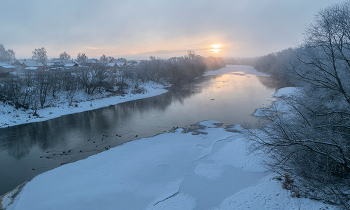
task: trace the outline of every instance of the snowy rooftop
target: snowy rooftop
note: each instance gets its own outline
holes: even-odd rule
[[[35,60],[25,59],[18,59],[18,60],[21,64],[26,66],[29,67],[35,66],[40,67],[44,67],[44,65],[42,63]]]
[[[74,63],[69,63],[64,65],[66,67],[73,67],[78,64]]]
[[[16,68],[8,63],[4,62],[0,62],[0,67],[9,69],[12,68]]]
[[[0,64],[0,67],[7,69],[11,69],[16,68],[14,66],[10,65],[5,65],[1,66]]]
[[[37,67],[26,67],[25,70],[37,70],[39,68]]]
[[[54,58],[50,60],[51,63],[58,62],[64,64],[69,64],[74,63],[71,59],[65,60],[58,58]]]
[[[119,67],[123,67],[126,63],[122,62],[118,62],[115,64]]]

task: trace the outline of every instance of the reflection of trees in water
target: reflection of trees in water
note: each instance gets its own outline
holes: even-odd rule
[[[51,129],[47,124],[37,123],[32,123],[30,124],[20,125],[1,130],[0,145],[1,149],[7,150],[10,155],[18,159],[20,159],[28,155],[32,146],[37,145],[42,149],[46,149],[52,142],[48,142]]]
[[[32,146],[31,142],[23,141],[25,139],[21,139],[21,141],[17,142],[12,142],[7,145],[7,150],[9,155],[15,157],[16,159],[20,159],[26,156],[30,153],[30,149]]]
[[[262,85],[263,85],[269,89],[272,89],[276,91],[280,88],[285,87],[285,85],[283,85],[283,83],[275,78],[271,77],[263,76],[257,76],[257,77]]]
[[[127,102],[108,107],[90,111],[63,116],[58,118],[42,122],[26,124],[1,129],[0,144],[0,150],[7,150],[9,154],[17,159],[20,159],[28,155],[32,147],[37,146],[43,151],[57,147],[60,144],[66,145],[68,142],[67,136],[71,133],[78,134],[80,138],[87,139],[100,138],[101,133],[106,133],[112,127],[117,127],[124,124],[129,118],[133,117],[135,113],[142,113],[154,110],[158,112],[164,112],[171,104],[176,102],[183,103],[184,100],[194,94],[201,92],[201,88],[195,88],[188,85],[183,87],[171,87],[167,93],[158,96],[137,100]]]
[[[116,105],[117,110],[118,108],[118,114],[120,109],[123,112],[120,112],[126,115],[133,113],[135,111],[137,111],[141,113],[146,112],[150,110],[156,110],[160,112],[164,112],[171,104],[176,102],[183,103],[185,99],[189,97],[194,94],[199,93],[199,91],[198,90],[184,89],[179,89],[173,88],[166,93],[156,97],[148,98],[140,100],[131,101],[124,103]]]
[[[122,103],[115,106],[111,106],[110,108],[116,110],[116,113],[124,115],[126,117],[131,114],[132,114],[136,111],[141,113],[146,112],[150,110],[156,110],[160,112],[164,112],[170,105],[176,102],[183,104],[186,98],[188,98],[195,94],[198,94],[202,92],[202,88],[194,85],[196,84],[208,81],[213,79],[218,76],[208,76],[206,77],[201,77],[197,79],[195,83],[184,84],[180,87],[178,86],[174,86],[170,87],[168,92],[164,94],[154,97]],[[100,111],[106,111],[106,109],[100,109]]]

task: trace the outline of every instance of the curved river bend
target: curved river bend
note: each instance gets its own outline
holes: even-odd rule
[[[219,71],[225,74],[200,77],[193,84],[180,87],[172,87],[167,93],[154,97],[127,102],[104,108],[65,116],[42,122],[21,125],[0,129],[0,196],[22,183],[29,180],[36,175],[64,164],[78,160],[135,139],[152,136],[169,131],[174,127],[185,127],[203,120],[212,120],[222,122],[226,125],[235,124],[248,124],[252,125],[259,120],[251,115],[255,109],[270,106],[275,99],[271,97],[278,87],[278,82],[267,76],[256,76],[257,72],[252,67],[246,66],[235,66],[230,65]]]

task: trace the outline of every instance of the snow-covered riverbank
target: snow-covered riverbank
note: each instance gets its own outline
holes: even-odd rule
[[[218,122],[206,121],[197,124],[195,136],[191,132],[181,133],[182,129],[178,129],[173,133],[162,134],[151,138],[146,138],[130,142],[82,160],[68,164],[39,175],[25,185],[11,205],[6,208],[7,210],[46,209],[185,209],[278,209],[321,209],[325,207],[323,203],[301,198],[292,198],[289,192],[281,188],[281,182],[273,178],[278,175],[267,171],[259,162],[265,158],[260,152],[248,153],[249,142],[241,132],[243,128],[237,125],[227,129],[217,128]],[[2,204],[8,204],[11,200],[6,196]]]
[[[151,82],[150,82],[139,85],[147,90],[148,92],[136,94],[128,93],[123,96],[118,95],[114,96],[107,92],[90,95],[82,91],[78,92],[74,95],[73,104],[69,105],[66,95],[57,94],[56,99],[52,100],[42,109],[38,109],[37,112],[38,116],[33,116],[34,111],[31,109],[26,110],[22,109],[15,109],[14,106],[0,101],[0,128],[34,122],[40,122],[66,115],[76,113],[92,110],[129,101],[150,97],[162,94],[166,92],[165,86]],[[218,70],[206,72],[203,76],[218,75],[231,73],[232,74],[250,74],[260,76],[268,76],[268,75],[258,72],[250,66],[239,66],[239,68],[245,72],[235,70],[235,65],[227,65],[227,67]]]
[[[38,116],[33,116],[33,110],[14,109],[14,106],[0,102],[0,129],[5,127],[27,123],[44,121],[62,116],[68,114],[77,113],[109,106],[128,101],[151,97],[162,94],[168,91],[162,85],[151,82],[145,83],[139,86],[144,88],[148,91],[144,93],[134,94],[130,93],[123,96],[119,95],[112,96],[107,93],[89,95],[82,91],[77,93],[74,97],[74,101],[70,107],[65,95],[56,97],[59,98],[50,103],[50,107],[46,107],[42,109],[38,109],[37,112]]]
[[[0,203],[8,210],[23,209],[147,209],[213,209],[217,210],[248,209],[325,209],[325,204],[308,199],[291,197],[289,191],[282,189],[280,180],[274,179],[277,175],[266,170],[260,162],[266,158],[259,152],[249,153],[249,142],[244,134],[244,130],[240,125],[231,126],[225,129],[217,127],[221,124],[213,121],[203,121],[192,127],[191,132],[185,132],[179,128],[173,133],[166,133],[153,137],[136,140],[79,161],[65,165],[39,175],[29,182],[19,191],[6,195]],[[277,92],[275,96],[279,97],[293,93],[295,88],[284,88]],[[253,67],[247,67],[252,72],[248,74],[254,75]],[[12,202],[11,195],[19,193]],[[329,205],[328,209],[336,209]],[[217,71],[210,74],[219,74]],[[237,74],[241,72],[230,72]]]

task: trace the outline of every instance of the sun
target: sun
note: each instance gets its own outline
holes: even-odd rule
[[[213,44],[211,47],[215,49],[217,49],[221,47],[223,45],[219,44]]]
[[[218,53],[222,50],[220,49],[222,45],[220,44],[215,44],[211,45],[211,47],[210,52],[214,53]]]

